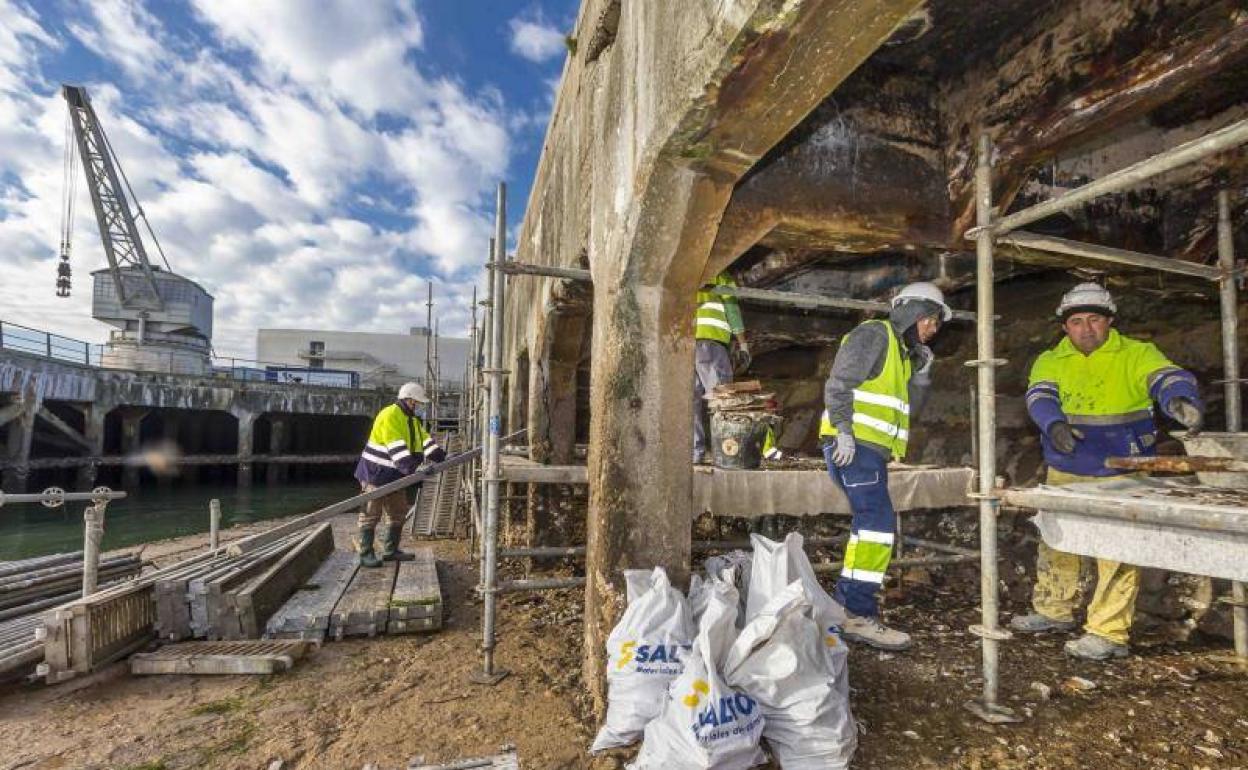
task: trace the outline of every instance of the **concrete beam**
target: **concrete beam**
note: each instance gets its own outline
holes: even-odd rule
[[[43,420],[56,429],[65,436],[75,443],[84,448],[89,448],[90,443],[86,437],[59,417],[45,406],[41,405],[37,411],[37,417]]]
[[[24,407],[22,402],[19,400],[0,408],[0,427],[4,426],[23,413]]]

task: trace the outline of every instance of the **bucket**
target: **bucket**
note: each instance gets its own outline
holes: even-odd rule
[[[713,462],[715,467],[730,470],[755,469],[760,467],[762,458],[762,446],[766,433],[774,418],[770,415],[753,416],[747,413],[712,412],[710,427]]]
[[[1182,441],[1188,456],[1219,457],[1228,457],[1243,461],[1248,461],[1248,433],[1202,432],[1191,438],[1182,432],[1171,434]],[[1200,483],[1208,486],[1233,489],[1248,489],[1248,473],[1234,472],[1198,472],[1196,476]]]

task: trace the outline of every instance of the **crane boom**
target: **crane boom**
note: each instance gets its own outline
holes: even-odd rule
[[[73,132],[92,201],[111,276],[122,306],[141,311],[159,311],[165,308],[158,290],[153,269],[140,236],[136,220],[122,187],[119,165],[84,88],[77,86],[63,85],[63,95],[69,107]],[[138,268],[141,277],[129,270],[123,279],[122,267]]]

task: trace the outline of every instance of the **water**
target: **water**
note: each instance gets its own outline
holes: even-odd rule
[[[310,512],[359,493],[358,485],[350,481],[322,481],[266,487],[259,485],[250,490],[205,486],[173,490],[145,489],[108,505],[102,546],[105,551],[146,542],[205,532],[209,529],[209,500],[219,498],[222,508],[222,529],[239,524]],[[49,509],[37,504],[11,504],[0,507],[0,560],[24,558],[52,553],[81,550],[83,537],[82,515],[86,503],[70,503],[58,509]]]

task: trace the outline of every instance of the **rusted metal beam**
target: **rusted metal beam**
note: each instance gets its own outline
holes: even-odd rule
[[[1227,457],[1181,456],[1156,456],[1152,457],[1112,457],[1105,459],[1105,468],[1149,472],[1177,473],[1218,472],[1248,472],[1248,462]]]
[[[1186,275],[1214,281],[1221,279],[1222,273],[1221,268],[1181,260],[1082,242],[1048,235],[1016,231],[997,238],[998,244],[1010,245],[1082,258],[1104,263],[1118,264],[1158,271]]]

